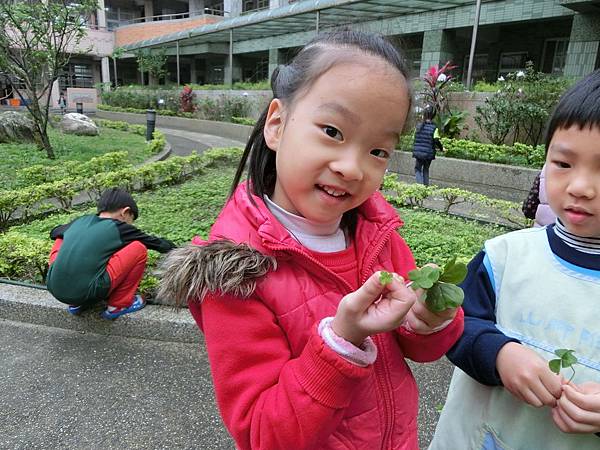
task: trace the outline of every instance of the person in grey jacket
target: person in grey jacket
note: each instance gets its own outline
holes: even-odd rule
[[[435,116],[435,110],[431,105],[427,105],[423,112],[423,122],[417,124],[415,132],[415,136],[413,150],[413,156],[416,160],[415,165],[415,174],[416,182],[425,185],[429,185],[429,168],[432,160],[435,159],[436,149],[443,151],[443,147],[440,141],[437,126],[432,122]]]

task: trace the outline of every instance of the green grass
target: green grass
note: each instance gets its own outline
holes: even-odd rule
[[[140,216],[135,224],[145,232],[170,239],[180,245],[188,242],[196,235],[206,238],[211,226],[226,200],[235,169],[231,166],[222,166],[209,169],[205,173],[182,185],[165,187],[149,192],[133,194],[140,208]],[[468,261],[481,249],[485,240],[506,232],[505,228],[422,209],[400,208],[399,213],[406,224],[399,230],[413,252],[418,265],[434,262],[440,265],[455,256]],[[95,208],[90,207],[71,213],[56,214],[24,225],[12,227],[11,230],[18,231],[32,237],[47,239],[50,231],[54,226],[67,222],[84,213],[95,213]]]
[[[134,224],[145,232],[172,240],[178,244],[188,243],[196,234],[206,238],[210,227],[224,204],[228,194],[231,181],[235,171],[233,167],[215,167],[206,170],[205,174],[199,175],[192,180],[181,185],[160,188],[150,192],[138,193],[133,194],[140,211],[139,217]],[[68,222],[81,215],[96,212],[95,206],[88,206],[73,212],[56,214],[23,225],[11,227],[10,231],[17,231],[31,237],[47,239],[51,229],[56,226]]]
[[[139,135],[107,128],[101,128],[99,136],[79,136],[64,134],[54,129],[49,129],[49,136],[56,155],[56,160],[49,160],[44,151],[37,149],[36,144],[0,144],[0,189],[11,189],[15,184],[15,171],[36,164],[56,165],[68,160],[81,161],[86,161],[93,157],[116,151],[128,151],[131,164],[140,163],[152,155],[146,145],[144,137]]]
[[[481,223],[476,221],[422,209],[400,208],[399,213],[405,223],[399,232],[411,249],[419,266],[431,262],[441,265],[454,257],[467,262],[482,249],[483,244],[486,240],[509,231],[508,229],[495,225]]]

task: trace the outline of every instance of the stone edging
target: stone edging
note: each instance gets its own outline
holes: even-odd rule
[[[75,330],[84,333],[91,333],[186,343],[195,343],[202,342],[202,336],[192,316],[186,308],[176,310],[171,307],[155,305],[148,305],[142,310],[133,314],[123,316],[113,321],[107,321],[99,317],[102,307],[98,305],[76,317],[69,314],[65,305],[57,301],[48,291],[37,289],[0,283],[0,319],[15,321],[66,329]]]

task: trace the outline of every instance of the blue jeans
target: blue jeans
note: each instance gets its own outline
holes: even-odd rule
[[[422,159],[416,158],[415,167],[415,174],[416,182],[425,185],[429,185],[429,168],[432,160],[428,159]]]

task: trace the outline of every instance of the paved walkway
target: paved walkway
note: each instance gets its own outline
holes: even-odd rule
[[[165,134],[167,141],[172,145],[172,154],[180,156],[185,156],[196,150],[201,152],[209,148],[232,147],[244,147],[246,143],[217,136],[169,128],[160,127],[157,129]]]

